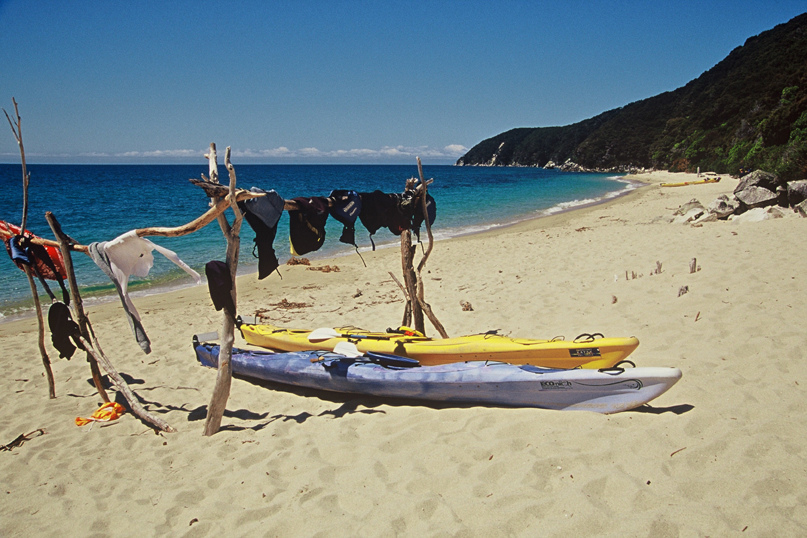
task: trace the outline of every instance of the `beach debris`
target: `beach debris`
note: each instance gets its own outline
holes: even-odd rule
[[[20,447],[27,441],[45,434],[47,433],[44,429],[40,428],[29,433],[20,435],[8,444],[0,446],[0,451],[10,451],[14,448]]]
[[[291,302],[284,298],[277,303],[271,304],[269,305],[282,309],[291,309],[306,308],[312,305],[302,302]],[[258,311],[256,311],[256,315],[258,315]]]
[[[630,271],[630,272],[626,270],[625,274],[626,280],[632,280],[643,277],[643,274],[638,274],[634,271]]]
[[[77,426],[83,426],[90,423],[97,422],[109,422],[117,419],[125,413],[125,409],[119,404],[115,402],[107,402],[97,409],[91,416],[86,418],[82,417],[76,417],[75,422]]]
[[[689,267],[690,274],[692,274],[700,270],[700,268],[697,264],[697,262],[696,258],[692,258],[690,262]]]
[[[474,310],[470,302],[461,299],[460,304],[462,308],[462,311],[472,311]]]
[[[304,265],[309,266],[310,264],[310,260],[306,258],[292,256],[286,263],[286,265]]]
[[[686,449],[688,447],[683,447],[675,451],[670,454],[670,457],[672,457],[676,454]]]
[[[650,274],[653,275],[657,275],[662,273],[662,262],[658,261],[656,261],[656,265],[655,269],[652,270]]]
[[[617,297],[614,295],[612,295],[612,304],[616,304],[617,302]]]
[[[680,287],[678,293],[678,297],[680,297],[685,294],[689,292],[688,286],[685,285]]]
[[[357,298],[362,296],[363,294],[362,290],[358,289],[357,288],[355,295],[354,293],[353,298]]]
[[[319,271],[325,273],[336,272],[340,272],[340,268],[337,266],[325,265],[323,266],[315,266],[307,267],[307,270],[314,271]]]

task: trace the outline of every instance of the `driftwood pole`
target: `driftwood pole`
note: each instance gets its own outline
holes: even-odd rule
[[[210,402],[205,423],[204,436],[212,436],[219,431],[222,419],[230,393],[232,374],[231,356],[234,342],[235,320],[225,307],[223,311],[222,333],[216,382],[213,395]],[[227,240],[226,261],[232,280],[231,294],[234,305],[237,305],[236,280],[240,242],[240,232],[243,216],[237,205],[236,188],[236,176],[234,168],[230,161],[230,154],[231,148],[227,147],[225,157],[225,165],[229,174],[229,194],[224,199],[228,200],[235,216],[232,227],[228,222],[223,212],[217,216],[221,230]],[[215,144],[211,143],[210,152],[207,156],[209,161],[210,182],[218,182],[217,160]],[[212,199],[214,206],[218,203],[217,198]]]
[[[50,360],[45,347],[45,334],[43,313],[37,290],[30,267],[24,265],[24,270],[30,286],[37,316],[38,324],[38,345],[49,388],[49,399],[56,399],[55,383]],[[19,148],[21,159],[23,191],[23,199],[22,218],[20,228],[24,235],[27,224],[28,208],[28,190],[30,178],[30,174],[27,170],[25,154],[22,136],[21,121],[16,100],[11,98],[14,105],[16,121],[12,121],[8,113],[3,109]]]
[[[418,278],[414,268],[414,255],[416,248],[412,243],[412,233],[410,229],[404,229],[400,235],[403,278],[408,303],[407,308],[410,314],[415,330],[425,334],[425,326],[422,308],[417,300]],[[415,186],[415,179],[407,179],[405,191],[414,190]],[[405,313],[404,319],[408,318]]]
[[[70,291],[73,300],[72,302],[81,334],[83,338],[89,341],[90,339],[89,321],[83,308],[83,302],[79,290],[73,266],[71,250],[69,245],[72,241],[62,230],[61,226],[54,216],[51,212],[46,212],[45,217],[58,241],[64,260],[65,269],[67,274]],[[110,402],[109,398],[104,388],[97,362],[91,353],[87,350],[87,361],[89,362],[93,381],[95,386],[104,402]]]
[[[414,254],[417,248],[412,243],[412,235],[411,230],[404,230],[401,234],[401,253],[404,285],[399,284],[404,292],[406,304],[403,320],[403,325],[413,323],[416,330],[425,334],[425,327],[424,312],[442,338],[449,338],[443,326],[434,314],[430,306],[425,300],[425,294],[422,276],[422,271],[432,251],[434,241],[427,211],[427,186],[432,180],[427,181],[424,179],[421,162],[418,157],[417,161],[420,178],[419,182],[414,178],[407,180],[405,190],[414,193],[413,203],[417,211],[421,211],[426,227],[429,243],[426,251],[415,271],[414,264]]]
[[[434,240],[427,212],[427,198],[428,194],[427,183],[424,178],[422,166],[419,156],[417,160],[420,182],[419,191],[421,210],[423,215],[428,237],[428,246],[425,253],[419,263],[417,269],[417,301],[419,305],[425,313],[442,338],[449,338],[443,326],[434,314],[430,306],[425,300],[425,293],[422,275],[422,271],[433,249]]]

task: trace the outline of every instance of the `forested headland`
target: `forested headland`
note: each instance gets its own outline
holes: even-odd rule
[[[748,40],[715,66],[681,88],[623,106],[571,125],[555,127],[515,128],[480,142],[457,161],[456,165],[497,166],[542,166],[604,171],[650,168],[680,171],[710,170],[720,173],[736,173],[742,169],[762,169],[776,173],[785,180],[807,178],[807,17],[806,13]]]

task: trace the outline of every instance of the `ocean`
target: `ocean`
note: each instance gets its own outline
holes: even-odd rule
[[[110,240],[132,229],[155,226],[178,227],[203,214],[209,206],[203,191],[188,181],[207,173],[207,163],[196,165],[27,165],[30,174],[28,230],[45,238],[54,238],[44,215],[47,210],[54,214],[67,234],[82,244]],[[437,215],[432,229],[436,240],[479,231],[568,210],[617,196],[637,186],[615,174],[567,173],[539,168],[423,166],[425,178],[435,180],[428,190],[436,201]],[[286,199],[302,196],[327,196],[334,188],[366,192],[378,189],[387,192],[402,192],[406,179],[418,176],[417,165],[235,165],[238,187],[273,189]],[[226,243],[216,221],[196,233],[177,238],[149,237],[152,241],[177,253],[180,258],[203,275],[206,262],[225,257]],[[0,258],[0,322],[31,314],[33,308],[28,281],[7,255]],[[129,288],[133,296],[192,284],[190,276],[155,251],[155,264],[147,278],[132,277]],[[85,255],[77,252],[73,256],[82,296],[88,303],[114,296],[114,287],[104,273]],[[20,164],[0,164],[0,187],[4,193],[0,219],[19,225],[22,208],[22,176]],[[326,241],[321,250],[304,256],[311,259],[356,253],[352,246],[338,242],[342,226],[331,217],[326,228]],[[245,221],[242,227],[239,274],[256,271],[258,262],[252,255],[254,233]],[[281,265],[289,258],[288,217],[282,217],[274,245]],[[398,238],[383,228],[373,236],[377,249],[400,244]],[[356,239],[361,251],[370,248],[369,234],[357,220]],[[229,183],[227,171],[220,165],[221,183]],[[56,282],[50,288],[59,296]]]

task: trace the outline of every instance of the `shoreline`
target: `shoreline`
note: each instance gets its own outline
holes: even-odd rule
[[[540,210],[540,214],[517,217],[513,221],[493,222],[482,230],[447,232],[445,236],[435,238],[435,243],[481,234],[492,233],[528,222],[548,218],[586,209],[590,207],[611,203],[640,189],[649,185],[641,181],[640,176],[623,175],[618,178],[614,176],[613,181],[628,184],[621,189],[595,200],[559,208],[554,206],[545,210]],[[135,298],[140,298],[171,293],[198,286],[181,271],[176,269],[172,283],[147,285],[138,290],[137,279],[130,283],[129,296]],[[109,290],[95,294],[82,294],[85,306],[120,302],[112,284],[108,283]],[[0,325],[33,319],[37,316],[29,295],[23,302],[27,307],[24,311],[10,315],[0,315]],[[344,250],[343,252],[311,253],[303,257],[308,259],[313,263],[322,263],[327,264],[345,257],[354,256],[356,251]],[[248,265],[239,260],[239,268],[238,279],[256,274],[258,269],[257,261],[251,259]],[[400,243],[395,237],[376,245],[376,250],[398,248]],[[360,247],[359,251],[363,256],[373,251],[370,246]],[[48,297],[42,292],[40,299],[45,310]],[[203,282],[199,286],[206,287],[206,280],[201,270]],[[586,201],[574,200],[567,203],[582,202]],[[280,267],[281,271],[287,265],[283,263]],[[185,281],[177,284],[176,279]]]
[[[82,354],[60,360],[47,335],[45,344],[53,366],[57,398],[50,401],[37,344],[36,322],[22,321],[0,324],[0,444],[41,428],[46,433],[0,455],[4,501],[0,506],[0,533],[11,535],[124,534],[134,520],[145,534],[236,535],[530,535],[543,534],[654,536],[760,534],[800,535],[807,524],[807,447],[807,364],[801,328],[807,313],[802,283],[803,252],[796,247],[807,233],[807,220],[794,215],[760,222],[717,221],[695,226],[669,223],[673,210],[697,197],[705,206],[720,194],[732,192],[739,180],[666,189],[657,184],[696,176],[658,172],[640,175],[649,185],[606,203],[437,243],[422,273],[426,299],[450,336],[496,330],[515,337],[548,338],[598,332],[608,336],[636,336],[641,344],[629,358],[639,366],[680,367],[684,378],[647,407],[615,414],[402,401],[296,389],[234,377],[220,432],[210,438],[201,435],[217,372],[198,365],[191,348],[192,334],[221,330],[222,313],[214,310],[205,285],[134,299],[154,351],[146,356],[135,341],[118,302],[86,308],[101,346],[145,406],[178,430],[159,435],[128,413],[114,422],[77,427],[74,418],[90,416],[101,404]],[[350,325],[381,331],[400,322],[404,305],[400,290],[388,273],[400,273],[400,253],[394,248],[365,254],[366,269],[356,255],[319,261],[311,265],[337,264],[340,271],[318,272],[303,266],[284,267],[283,278],[238,277],[238,303],[241,316],[263,312],[274,325],[309,329]]]

